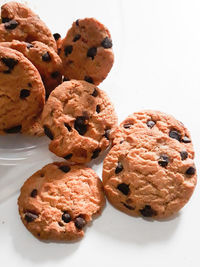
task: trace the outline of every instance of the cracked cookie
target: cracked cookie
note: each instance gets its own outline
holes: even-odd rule
[[[49,149],[58,156],[65,158],[65,159],[73,162],[82,163],[88,162],[93,159],[97,158],[101,152],[105,150],[110,145],[110,133],[114,130],[117,125],[117,118],[112,104],[106,93],[88,82],[72,80],[70,81],[64,82],[55,89],[50,95],[45,105],[42,116],[42,121],[45,133],[51,140],[49,145]]]
[[[0,42],[0,46],[8,47],[16,50],[24,54],[25,58],[26,56],[38,70],[42,78],[46,91],[46,95],[47,97],[54,88],[61,83],[62,79],[62,62],[60,58],[54,50],[43,43],[36,41],[35,41],[30,44],[31,43],[22,42],[15,40],[11,42]]]
[[[104,160],[103,169],[103,181],[105,192],[109,201],[118,209],[130,215],[137,216],[150,217],[158,219],[167,217],[179,211],[189,200],[194,190],[196,183],[196,169],[194,163],[194,152],[189,132],[183,125],[172,116],[156,111],[145,111],[132,114],[125,120],[120,125],[114,133],[114,145]]]
[[[45,166],[30,177],[24,184],[21,189],[21,193],[18,199],[19,213],[23,223],[28,230],[36,237],[43,240],[62,241],[76,240],[84,236],[84,227],[92,220],[94,215],[100,214],[105,204],[105,201],[102,184],[96,173],[91,169],[87,167],[79,165],[70,166],[65,162],[60,162],[58,163],[52,163]]]
[[[34,41],[39,41],[43,43],[57,51],[56,43],[52,34],[43,21],[29,8],[25,5],[20,3],[14,2],[10,2],[5,4],[1,8],[1,13],[0,36],[0,42],[5,42],[5,41],[9,42],[13,40],[18,40],[28,42],[30,43]]]
[[[114,61],[114,57],[112,49],[112,42],[110,34],[107,28],[102,24],[93,18],[86,18],[84,19],[80,19],[73,23],[71,28],[68,32],[65,38],[63,39],[62,44],[60,55],[63,62],[64,76],[69,79],[85,80],[86,81],[97,85],[103,81],[106,77],[110,70],[112,66]]]
[[[33,122],[34,118],[38,116],[41,112],[43,108],[45,99],[45,90],[39,73],[30,61],[19,52],[15,50],[8,48],[0,46],[0,133],[13,133],[20,132],[29,127]]]

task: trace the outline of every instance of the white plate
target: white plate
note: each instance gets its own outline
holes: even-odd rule
[[[115,64],[107,79],[99,87],[107,91],[115,105],[120,121],[130,113],[146,108],[157,109],[172,114],[189,128],[192,135],[196,153],[197,168],[199,171],[200,123],[199,117],[200,59],[200,15],[200,1],[173,0],[165,1],[118,1],[60,0],[54,1],[28,0],[28,4],[43,19],[53,32],[59,32],[64,36],[71,23],[78,18],[89,17],[95,17],[105,24],[110,30],[113,38],[115,57]],[[69,244],[46,243],[38,241],[25,229],[20,220],[17,209],[17,199],[21,185],[33,173],[47,163],[59,159],[48,151],[47,145],[49,141],[46,137],[40,138],[33,138],[15,135],[0,137],[0,266],[6,266],[24,267],[35,266],[39,267],[64,266],[78,267],[83,266],[124,266],[161,267],[176,266],[186,267],[199,266],[199,205],[200,201],[198,184],[192,199],[178,215],[171,219],[161,222],[150,222],[143,219],[130,217],[114,209],[108,203],[101,217],[95,220],[87,230],[84,238],[81,242]],[[101,177],[102,164],[95,163],[91,166]],[[8,1],[0,1],[1,4]]]

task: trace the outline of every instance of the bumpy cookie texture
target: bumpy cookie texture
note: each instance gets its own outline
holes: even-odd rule
[[[46,95],[47,97],[54,88],[61,83],[62,79],[62,62],[60,58],[54,50],[41,42],[35,41],[30,44],[31,43],[22,42],[15,40],[11,42],[0,42],[0,46],[8,47],[14,49],[15,49],[24,54],[33,64],[38,70],[42,78],[46,91]]]
[[[182,124],[169,115],[155,111],[146,111],[133,114],[126,119],[117,129],[115,133],[117,137],[113,140],[115,144],[105,159],[103,167],[103,182],[105,191],[109,201],[118,209],[130,215],[156,218],[156,219],[168,217],[180,210],[189,200],[194,190],[196,183],[196,171],[194,163],[194,152],[189,132]]]
[[[0,47],[0,133],[14,133],[22,131],[30,126],[33,122],[34,118],[38,116],[41,112],[43,108],[45,99],[45,90],[39,73],[30,61],[19,52],[15,50],[8,48],[4,47]]]
[[[63,62],[64,74],[66,78],[71,79],[84,80],[91,83],[97,85],[103,81],[106,77],[110,70],[112,66],[114,61],[114,57],[112,49],[112,42],[110,34],[107,28],[102,24],[93,18],[86,18],[84,19],[80,19],[73,23],[72,27],[68,32],[62,43],[61,51],[60,55]]]
[[[80,81],[72,80],[73,81],[64,82],[55,89],[50,95],[48,100],[45,105],[42,116],[42,121],[45,133],[51,140],[49,145],[49,149],[58,156],[63,157],[70,161],[80,163],[88,162],[93,159],[97,158],[99,154],[109,146],[110,133],[115,129],[117,122],[117,118],[113,106],[105,92],[101,91],[100,89],[93,85],[84,81]]]
[[[134,113],[127,117],[116,129],[112,134],[113,142],[114,144],[123,142],[123,141],[128,139],[130,135],[139,129],[143,129],[148,132],[155,134],[162,134],[169,137],[178,141],[184,145],[184,144],[188,147],[193,147],[191,142],[190,133],[183,124],[183,123],[177,120],[172,116],[159,111],[145,110],[140,112]]]
[[[18,40],[27,42],[38,41],[44,43],[55,50],[57,50],[56,43],[52,34],[43,21],[31,10],[25,5],[20,3],[14,2],[10,2],[5,4],[1,7],[1,13],[0,36],[0,42],[10,41],[14,40]]]
[[[46,135],[44,133],[43,125],[42,127],[41,121],[41,114],[36,118],[34,118],[33,122],[29,127],[22,130],[21,133],[25,135],[36,136],[38,137]]]
[[[69,166],[66,162],[61,162],[47,165],[30,177],[24,184],[21,189],[21,193],[18,200],[19,211],[22,221],[28,230],[36,237],[43,240],[61,240],[65,241],[72,240],[76,240],[83,237],[84,233],[84,226],[93,219],[93,216],[100,214],[104,206],[105,202],[102,183],[95,172],[91,169],[80,165]]]

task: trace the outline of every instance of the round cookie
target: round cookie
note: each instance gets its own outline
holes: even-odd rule
[[[41,112],[43,108],[45,99],[45,90],[39,73],[30,61],[19,52],[15,50],[8,48],[0,46],[0,133],[15,133],[27,128],[33,123],[34,118],[38,116]]]
[[[0,35],[0,42],[5,42],[5,41],[9,42],[13,40],[18,40],[28,42],[39,41],[47,45],[57,51],[56,43],[52,34],[43,21],[31,10],[25,5],[20,3],[14,2],[10,2],[5,4],[1,8],[1,14]]]
[[[86,18],[84,19],[80,19],[73,23],[71,28],[62,42],[61,52],[60,55],[63,62],[64,76],[69,79],[85,80],[86,81],[97,85],[103,81],[106,77],[110,70],[112,66],[114,61],[114,57],[112,49],[112,42],[110,34],[107,28],[102,24],[93,18]]]
[[[61,83],[62,79],[62,62],[60,58],[54,50],[43,43],[36,41],[35,41],[31,43],[21,42],[17,40],[15,40],[11,42],[0,42],[0,46],[8,47],[17,50],[22,53],[29,59],[38,70],[42,78],[46,91],[46,95],[47,97],[54,88]]]
[[[166,218],[179,211],[189,200],[194,190],[196,183],[196,171],[194,163],[194,152],[189,133],[182,124],[174,119],[173,117],[160,112],[150,111],[135,113],[122,123],[123,125],[128,122],[134,122],[131,133],[124,135],[121,143],[117,142],[112,148],[104,160],[103,171],[103,182],[106,195],[109,201],[118,209],[130,215],[135,216],[151,217],[157,219]],[[188,143],[177,140],[176,136],[177,130],[182,134],[180,140],[187,136]],[[150,114],[155,123],[147,123],[153,127],[141,126],[149,121]],[[175,133],[169,135],[170,123]],[[174,128],[175,124],[177,128]]]
[[[100,214],[105,204],[105,201],[102,184],[96,173],[91,169],[87,167],[79,165],[70,166],[65,162],[61,162],[57,163],[52,163],[47,165],[32,175],[24,184],[21,189],[21,193],[18,199],[19,213],[24,224],[29,231],[36,237],[43,240],[54,240],[61,241],[76,240],[84,236],[84,226],[93,219],[94,215]]]
[[[46,135],[52,140],[49,145],[49,149],[58,156],[63,157],[68,160],[73,162],[80,163],[88,162],[92,159],[97,158],[100,153],[108,147],[110,142],[109,139],[110,132],[117,126],[117,118],[113,107],[106,93],[102,91],[93,85],[84,81],[71,80],[71,81],[64,82],[55,89],[50,95],[48,100],[45,105],[42,116],[42,121]]]

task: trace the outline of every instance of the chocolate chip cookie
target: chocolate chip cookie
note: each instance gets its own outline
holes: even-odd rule
[[[60,58],[54,50],[43,43],[36,41],[32,42],[31,44],[29,43],[23,42],[16,40],[15,40],[11,42],[0,42],[0,46],[8,47],[17,50],[22,53],[29,59],[38,70],[42,78],[46,91],[46,95],[47,97],[54,88],[61,83],[62,79],[62,62]]]
[[[60,55],[63,62],[64,72],[65,77],[69,79],[85,80],[86,81],[97,85],[103,81],[106,77],[110,70],[112,66],[114,61],[114,57],[112,49],[112,42],[110,34],[107,28],[102,24],[93,18],[86,18],[84,19],[80,19],[73,23],[71,28],[68,32],[62,43],[61,51]]]
[[[117,122],[117,118],[113,106],[105,92],[104,92],[95,86],[85,81],[80,81],[73,80],[64,82],[55,89],[50,95],[48,100],[45,105],[42,116],[42,121],[45,133],[51,140],[49,145],[49,149],[58,156],[62,157],[72,162],[81,163],[87,162],[98,157],[101,152],[109,146],[110,133],[115,129]]]
[[[18,200],[19,211],[22,221],[28,230],[36,237],[43,240],[65,241],[72,240],[76,240],[84,236],[84,228],[88,222],[92,220],[94,215],[100,214],[104,206],[105,202],[102,183],[95,172],[91,169],[87,167],[79,165],[70,166],[65,162],[60,162],[58,163],[52,163],[45,166],[30,177],[24,184],[21,189],[21,193]]]
[[[0,133],[14,133],[22,131],[30,126],[33,122],[34,118],[38,116],[41,112],[43,108],[45,99],[45,90],[39,73],[33,65],[24,55],[17,51],[12,49],[0,46]]]
[[[13,40],[18,40],[28,42],[39,41],[47,45],[57,51],[56,43],[52,34],[43,21],[30,9],[25,5],[20,3],[14,2],[10,2],[5,4],[1,8],[1,13],[0,36],[0,42],[5,42],[5,41],[9,42]]]
[[[167,217],[179,211],[189,200],[194,190],[196,183],[196,169],[194,163],[194,152],[189,132],[182,124],[173,117],[157,111],[145,111],[132,114],[119,126],[115,132],[116,136],[113,147],[108,154],[104,161],[103,170],[103,181],[104,187],[108,200],[118,209],[130,215],[137,216],[150,217],[158,219]]]

